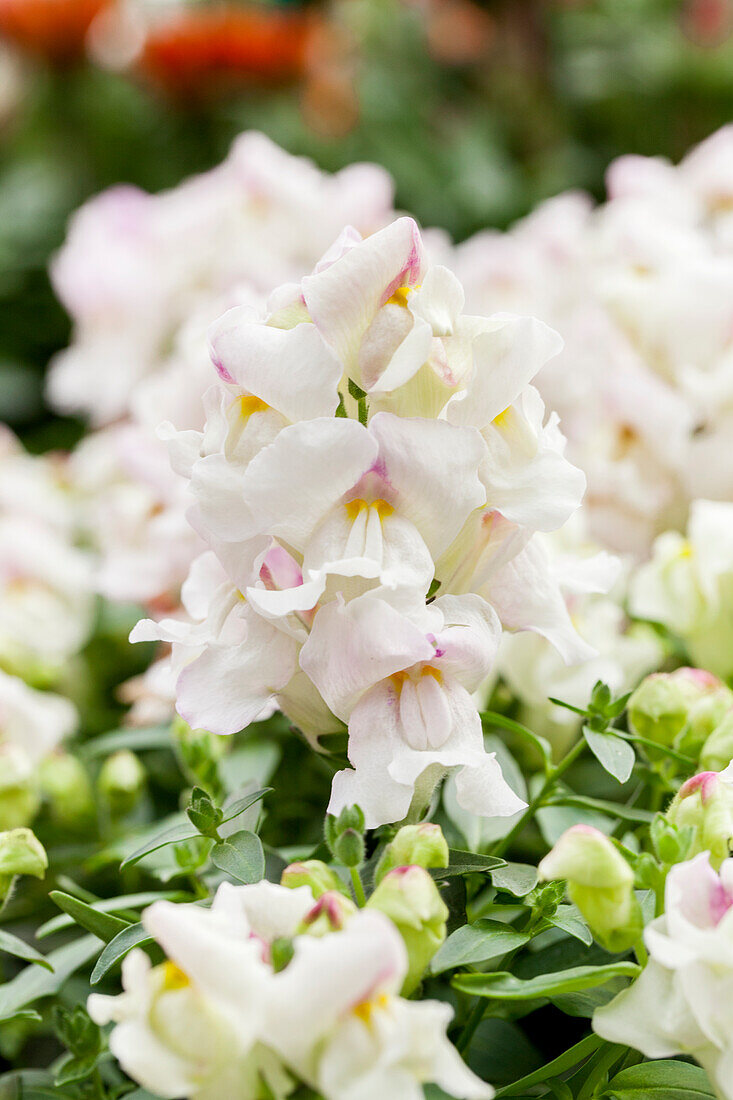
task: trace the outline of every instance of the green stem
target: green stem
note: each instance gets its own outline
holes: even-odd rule
[[[358,871],[356,867],[350,867],[350,873],[351,881],[356,903],[360,907],[364,907],[366,904],[366,898],[363,886]]]
[[[586,746],[585,739],[581,737],[565,756],[555,767],[551,768],[540,791],[530,802],[522,815],[507,835],[499,840],[491,850],[491,855],[499,856],[509,849],[511,845],[554,789],[560,777],[566,772],[582,753]]]
[[[642,967],[646,966],[648,959],[648,954],[641,936],[634,946],[634,951],[639,963]]]
[[[484,998],[477,998],[474,1006],[461,1033],[456,1042],[456,1048],[460,1054],[468,1048],[476,1030],[483,1018],[489,1003],[488,999]]]

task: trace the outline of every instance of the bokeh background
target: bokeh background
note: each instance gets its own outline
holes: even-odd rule
[[[121,180],[157,191],[221,160],[236,133],[249,127],[261,129],[291,152],[309,155],[330,171],[365,158],[385,165],[397,182],[397,202],[428,226],[441,226],[458,240],[485,226],[505,227],[545,197],[574,186],[602,196],[604,169],[616,155],[631,152],[678,157],[733,116],[733,0],[333,0],[327,2],[208,0],[0,0],[0,419],[10,423],[32,451],[73,443],[82,425],[52,416],[43,404],[43,372],[50,355],[68,341],[69,324],[48,283],[47,262],[63,239],[68,216],[88,195]]]

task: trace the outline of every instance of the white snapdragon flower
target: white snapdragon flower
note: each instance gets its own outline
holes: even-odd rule
[[[76,727],[78,720],[76,709],[71,701],[56,694],[34,690],[19,678],[0,671],[0,755],[13,760],[21,767],[26,777],[31,777],[40,762],[48,756]]]
[[[424,802],[447,768],[459,766],[456,783],[458,801],[464,808],[483,815],[508,816],[524,806],[505,782],[493,754],[485,754],[480,716],[470,695],[487,676],[494,658],[501,630],[494,610],[478,596],[441,597],[426,608],[421,603],[411,617],[390,606],[387,601],[369,593],[346,604],[334,601],[319,612],[301,655],[301,664],[333,712],[349,724],[348,755],[354,770],[346,770],[335,776],[329,811],[337,814],[343,807],[357,803],[365,813],[369,827],[405,818],[415,797]]]
[[[661,623],[683,640],[695,664],[725,678],[733,671],[730,658],[733,646],[733,504],[700,500],[693,503],[686,537],[674,532],[667,532],[656,541],[651,560],[638,569],[631,583],[630,608],[634,616]]]
[[[91,996],[88,1011],[98,1023],[116,1022],[109,1045],[129,1074],[160,1096],[212,1100],[225,1094],[241,1100],[288,1096],[301,1079],[329,1100],[365,1100],[377,1092],[387,1100],[420,1099],[423,1082],[434,1081],[451,1095],[469,1100],[489,1100],[494,1092],[466,1068],[444,1034],[452,1013],[449,1007],[432,1002],[413,1003],[398,996],[408,967],[402,938],[386,916],[373,910],[347,915],[334,907],[328,894],[315,903],[308,886],[291,890],[263,882],[245,887],[220,886],[211,909],[158,902],[143,914],[143,924],[165,951],[170,961],[153,969],[142,952],[133,952],[123,964],[124,993],[117,997]],[[272,965],[272,944],[284,936],[292,940],[292,958],[277,972]],[[308,935],[308,927],[323,918],[326,934]]]
[[[73,344],[56,358],[49,377],[49,396],[59,410],[84,412],[97,424],[105,424],[128,412],[138,382],[168,366],[170,349],[190,314],[229,293],[237,284],[246,283],[266,294],[277,284],[308,271],[345,223],[352,223],[369,233],[392,218],[392,184],[386,172],[376,166],[354,165],[333,176],[277,148],[263,134],[246,133],[235,142],[226,160],[208,173],[187,180],[170,191],[152,196],[130,186],[118,186],[89,201],[73,218],[68,239],[52,266],[53,285],[75,324]]]
[[[726,1100],[733,1098],[733,1054],[730,988],[733,975],[733,860],[725,860],[718,875],[712,869],[706,851],[691,860],[673,867],[668,877],[665,894],[665,913],[648,926],[644,935],[650,959],[640,977],[609,1004],[594,1012],[593,1029],[608,1041],[633,1046],[649,1058],[666,1058],[681,1054],[691,1055],[704,1067],[718,1095]]]
[[[535,381],[545,401],[560,413],[569,442],[568,456],[587,473],[589,489],[586,504],[593,536],[609,548],[644,556],[659,532],[684,525],[688,504],[697,497],[727,500],[733,490],[733,474],[726,449],[733,422],[733,235],[728,170],[733,156],[733,132],[728,126],[692,152],[676,167],[655,158],[623,157],[608,172],[608,201],[595,209],[587,196],[571,193],[550,200],[506,234],[484,232],[456,248],[453,266],[465,286],[470,309],[503,308],[534,314],[559,330],[565,342],[564,350],[544,367]]]
[[[589,654],[570,623],[561,591],[532,535],[563,523],[583,496],[584,476],[563,457],[564,439],[528,381],[560,346],[556,334],[531,318],[463,316],[463,290],[448,269],[428,265],[417,224],[405,217],[366,239],[347,229],[305,279],[274,292],[265,315],[247,306],[230,310],[210,330],[211,355],[220,380],[207,394],[204,430],[162,428],[175,470],[188,481],[194,502],[188,518],[211,549],[183,587],[189,618],[142,624],[132,636],[169,641],[178,670],[177,708],[190,724],[227,735],[245,726],[273,698],[315,745],[321,735],[349,725],[349,757],[355,768],[336,777],[333,806],[357,799],[375,825],[400,818],[450,767],[458,767],[459,796],[468,808],[489,815],[513,813],[519,806],[493,759],[485,756],[480,719],[470,696],[492,666],[501,629],[536,629],[551,638],[568,660]]]

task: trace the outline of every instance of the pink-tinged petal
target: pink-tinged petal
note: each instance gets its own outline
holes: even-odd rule
[[[212,358],[225,367],[232,380],[247,394],[252,394],[274,408],[292,422],[334,415],[339,401],[338,386],[342,373],[342,368],[313,325],[302,323],[287,331],[252,321],[249,307],[237,307],[227,312],[210,330],[209,337]]]
[[[667,879],[665,894],[665,906],[670,934],[674,934],[675,919],[678,914],[695,927],[702,929],[715,927],[733,905],[733,897],[726,888],[719,875],[711,868],[709,852],[703,852],[692,859],[674,866]]]
[[[400,285],[413,285],[418,282],[424,261],[419,229],[413,219],[401,218],[354,247],[326,269],[303,280],[302,291],[312,320],[328,344],[332,347],[347,371],[355,366],[361,341],[376,312]]]
[[[328,604],[317,613],[310,636],[301,652],[300,663],[334,713],[345,720],[364,691],[381,680],[422,660],[429,660],[434,651],[421,630],[379,597],[368,593],[346,604],[338,601]]]
[[[501,623],[494,608],[481,597],[472,593],[461,596],[441,596],[432,605],[444,616],[445,626],[437,635],[427,635],[435,647],[434,663],[443,671],[451,675],[469,691],[475,691],[488,676],[496,657],[502,632]]]
[[[472,429],[457,428],[442,421],[400,417],[382,411],[373,417],[368,430],[379,443],[380,469],[384,469],[385,497],[399,513],[415,525],[435,559],[446,549],[458,534],[471,512],[485,502],[485,492],[478,479],[477,468],[486,450],[479,433]]]
[[[473,343],[474,363],[474,374],[465,394],[453,400],[448,406],[447,415],[450,423],[484,428],[516,401],[519,395],[546,362],[559,353],[563,346],[561,338],[554,330],[535,318],[496,313],[488,322],[496,327],[477,336]]]

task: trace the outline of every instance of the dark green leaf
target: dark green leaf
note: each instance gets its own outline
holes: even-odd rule
[[[92,739],[84,744],[81,751],[83,755],[90,759],[106,756],[122,749],[133,751],[167,748],[171,747],[170,725],[115,730]]]
[[[573,906],[560,905],[555,913],[545,918],[549,923],[589,946],[593,941],[592,933]]]
[[[621,1071],[610,1082],[601,1096],[607,1100],[702,1100],[716,1096],[710,1085],[706,1074],[700,1067],[676,1060],[664,1060],[637,1064]]]
[[[498,972],[483,974],[464,974],[456,976],[451,983],[460,991],[493,999],[528,1000],[539,998],[551,998],[556,995],[578,991],[600,985],[614,977],[621,976],[635,977],[641,969],[632,962],[617,962],[600,966],[582,966],[563,971],[544,974],[524,980],[506,972]]]
[[[486,856],[456,849],[450,849],[450,862],[448,868],[437,868],[431,869],[432,876],[437,879],[466,874],[487,872],[506,865],[506,861],[498,857]]]
[[[54,966],[40,953],[20,938],[0,928],[0,951],[21,959],[34,963],[52,971]]]
[[[53,968],[53,973],[34,965],[25,968],[10,981],[0,987],[0,1020],[5,1020],[16,1015],[21,1009],[39,999],[56,993],[72,973],[98,953],[102,944],[96,936],[86,935],[49,953],[46,958]]]
[[[565,806],[581,808],[585,808],[607,814],[612,814],[624,820],[647,823],[651,822],[655,815],[650,811],[621,803],[578,795],[568,792],[553,797],[547,806]]]
[[[273,789],[269,787],[265,787],[254,792],[240,797],[236,796],[229,796],[225,801],[222,808],[224,815],[221,824],[225,824],[243,813]]]
[[[259,836],[247,830],[243,830],[234,834],[226,840],[214,845],[211,852],[211,859],[215,866],[242,883],[249,884],[257,882],[263,878],[265,869],[264,851]]]
[[[191,896],[180,891],[146,891],[137,893],[102,899],[91,903],[91,908],[101,913],[116,912],[121,912],[125,910],[133,910],[151,904],[157,900],[186,901],[191,900]],[[72,925],[74,921],[72,917],[65,913],[59,915],[44,923],[35,933],[36,939],[42,939]]]
[[[626,782],[631,774],[636,759],[633,746],[614,734],[597,732],[592,730],[587,726],[583,726],[583,734],[591,751],[604,769],[621,783]]]
[[[199,834],[188,821],[174,826],[157,835],[149,840],[121,862],[120,869],[135,864],[147,855],[169,844],[174,844],[197,838]]]
[[[98,910],[70,895],[59,891],[51,891],[49,898],[79,925],[87,931],[97,936],[106,943],[113,939],[117,934],[130,925],[129,921]]]
[[[531,937],[526,933],[517,931],[511,926],[499,921],[480,919],[474,923],[458,929],[449,936],[432,961],[431,970],[434,975],[462,966],[474,965],[500,957],[526,944]]]
[[[516,1095],[524,1092],[536,1085],[543,1083],[550,1077],[566,1072],[582,1062],[605,1042],[599,1035],[591,1034],[544,1066],[496,1092],[497,1100],[502,1097]]]
[[[492,871],[491,875],[494,886],[498,889],[506,891],[517,897],[523,897],[530,893],[536,884],[538,879],[536,867],[526,864],[508,862],[505,866]]]
[[[152,942],[153,937],[148,934],[141,924],[127,926],[105,946],[97,961],[90,978],[91,985],[97,984],[117,962],[121,961],[132,948]]]

